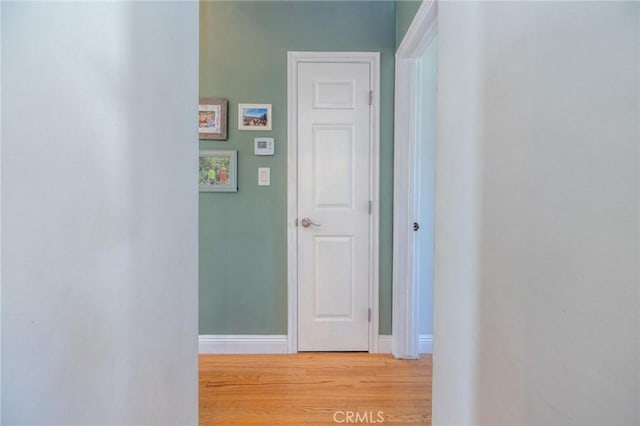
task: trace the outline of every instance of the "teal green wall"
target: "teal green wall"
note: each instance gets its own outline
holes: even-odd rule
[[[399,46],[406,33],[422,2],[422,0],[399,0],[397,3],[396,26],[396,47]]]
[[[200,3],[200,96],[220,97],[229,99],[229,141],[200,141],[200,149],[238,149],[238,193],[201,193],[200,201],[200,334],[287,334],[286,193],[286,135],[287,51],[381,51],[381,91],[380,298],[380,334],[391,334],[393,138],[393,99],[396,3],[392,1],[351,2],[323,1],[271,2],[217,1]],[[237,131],[237,103],[271,103],[273,107],[273,132]],[[276,153],[274,157],[256,157],[253,153],[253,139],[256,135],[274,137]],[[271,187],[257,187],[257,167],[271,167]]]

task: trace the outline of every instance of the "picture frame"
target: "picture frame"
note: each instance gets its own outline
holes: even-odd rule
[[[238,192],[237,177],[237,150],[200,150],[199,155],[199,171],[198,176],[200,192]]]
[[[228,100],[221,98],[205,98],[201,97],[199,100],[199,125],[198,129],[199,135],[199,139],[204,140],[227,140],[228,104]]]
[[[255,104],[245,103],[238,105],[238,130],[259,131],[272,131],[272,104]]]

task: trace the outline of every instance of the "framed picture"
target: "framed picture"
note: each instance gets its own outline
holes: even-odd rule
[[[212,140],[227,140],[227,111],[228,103],[227,99],[215,98],[200,98],[199,105],[199,139]]]
[[[202,192],[237,192],[238,188],[237,183],[237,150],[201,150],[199,154],[199,190]]]
[[[272,104],[239,104],[238,109],[238,130],[272,131]]]

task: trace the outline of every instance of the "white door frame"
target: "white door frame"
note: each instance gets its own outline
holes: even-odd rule
[[[287,112],[288,126],[287,147],[288,151],[287,166],[287,254],[288,276],[288,353],[296,353],[298,346],[298,313],[297,309],[298,287],[297,238],[298,229],[296,225],[297,213],[297,113],[298,107],[297,102],[298,64],[305,62],[356,62],[369,64],[371,72],[372,104],[370,111],[370,199],[373,203],[370,218],[369,306],[371,310],[371,320],[369,324],[369,352],[373,353],[377,352],[377,347],[379,320],[379,156],[379,131],[380,53],[376,52],[288,52],[288,75]]]
[[[419,114],[420,108],[420,77],[419,60],[433,40],[437,32],[437,2],[433,0],[424,0],[396,53],[395,76],[394,153],[394,210],[393,239],[393,294],[392,317],[392,352],[395,357],[413,359],[418,358],[419,337],[418,324],[418,287],[414,275],[417,262],[413,248],[413,241],[408,232],[413,227],[416,196],[416,180],[417,172],[414,160],[416,155],[420,124]]]

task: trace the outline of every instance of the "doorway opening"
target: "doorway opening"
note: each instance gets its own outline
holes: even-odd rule
[[[433,338],[433,318],[432,301],[433,297],[435,181],[437,47],[437,3],[424,1],[421,5],[396,54],[394,169],[393,316],[392,325],[393,329],[392,352],[398,358],[417,359],[420,352],[432,352]]]

